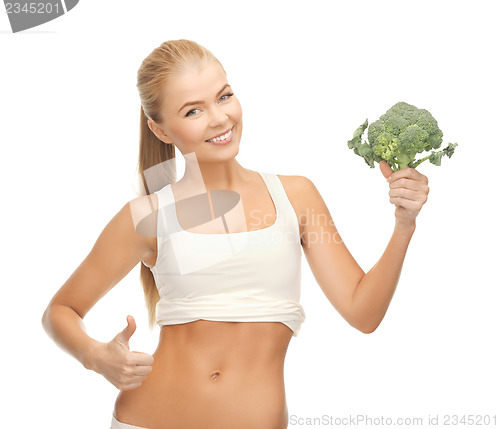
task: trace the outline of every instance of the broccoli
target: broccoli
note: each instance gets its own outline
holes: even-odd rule
[[[348,141],[348,147],[353,150],[355,154],[361,156],[370,167],[374,169],[374,162],[386,161],[394,171],[409,167],[414,168],[426,160],[437,166],[441,165],[441,158],[445,155],[451,158],[458,143],[451,143],[444,149],[437,152],[431,149],[437,149],[441,146],[443,133],[439,128],[437,122],[427,110],[418,108],[405,102],[399,102],[393,106],[376,121],[368,125],[368,119],[356,129],[352,139]],[[415,160],[416,155],[425,151],[432,151],[431,154],[419,160]],[[368,142],[361,143],[361,137],[368,126]]]

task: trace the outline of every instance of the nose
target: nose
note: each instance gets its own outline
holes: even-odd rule
[[[228,115],[225,111],[223,106],[216,105],[211,110],[210,126],[215,128],[216,127],[227,123]]]

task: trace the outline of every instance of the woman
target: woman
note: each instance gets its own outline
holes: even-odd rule
[[[377,264],[365,275],[341,240],[324,201],[312,181],[302,176],[281,176],[244,169],[236,160],[242,132],[242,111],[221,64],[208,50],[190,40],[165,41],[144,60],[137,75],[141,104],[141,134],[139,166],[145,194],[125,204],[100,235],[90,253],[53,298],[44,313],[43,324],[50,337],[88,368],[101,374],[120,390],[113,413],[111,428],[190,429],[200,428],[283,429],[289,425],[284,386],[284,361],[290,338],[297,335],[306,316],[300,304],[300,261],[302,248],[314,276],[330,302],[352,327],[371,334],[383,319],[397,284],[408,245],[416,226],[415,220],[429,193],[427,177],[410,168],[393,173],[387,163],[380,164],[383,175],[390,178],[390,202],[396,205],[394,234]],[[136,328],[133,317],[127,317],[127,327],[108,343],[99,342],[87,336],[82,320],[88,311],[139,262],[151,328],[155,322],[161,326],[159,344],[153,355],[128,351],[128,340]],[[175,182],[175,147],[183,154],[187,164],[183,178]]]

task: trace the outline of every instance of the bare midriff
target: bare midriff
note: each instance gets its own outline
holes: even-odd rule
[[[286,403],[284,380],[284,360],[292,334],[292,330],[280,322],[226,322],[199,320],[194,322],[175,325],[166,325],[161,328],[159,344],[154,354],[154,362],[152,371],[140,387],[132,390],[120,391],[115,404],[115,414],[118,421],[150,429],[283,429],[288,427],[288,411]]]

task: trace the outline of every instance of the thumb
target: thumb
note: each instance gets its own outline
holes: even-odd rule
[[[383,160],[379,162],[380,168],[381,171],[385,178],[388,178],[393,172],[393,171],[390,166],[386,161]]]
[[[122,331],[118,334],[118,341],[128,347],[128,343],[131,336],[132,336],[136,329],[136,325],[135,320],[132,315],[128,315],[127,318],[127,327]]]

